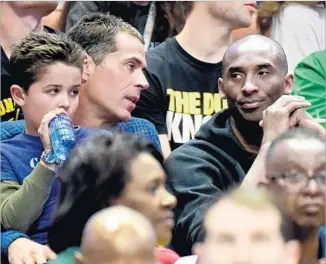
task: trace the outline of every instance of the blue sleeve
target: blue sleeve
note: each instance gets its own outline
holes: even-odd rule
[[[0,180],[10,180],[19,182],[18,181],[18,180],[12,169],[12,167],[10,163],[6,157],[1,153],[1,171]]]
[[[25,234],[14,230],[10,230],[10,231],[1,232],[1,254],[7,256],[8,254],[8,249],[11,243],[15,240],[22,237],[27,238],[29,237]]]

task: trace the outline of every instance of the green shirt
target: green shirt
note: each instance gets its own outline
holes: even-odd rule
[[[321,124],[325,127],[326,109],[325,111],[326,103],[325,91],[326,85],[326,50],[321,50],[323,51],[314,52],[299,63],[298,64],[294,72],[294,89],[293,94],[305,97],[307,101],[311,102],[311,106],[305,110],[315,119]]]
[[[75,254],[75,252],[79,251],[81,249],[78,247],[71,247],[58,254],[56,259],[48,262],[46,263],[50,264],[74,264]]]

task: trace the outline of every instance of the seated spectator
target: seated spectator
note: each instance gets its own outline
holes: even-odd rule
[[[325,121],[326,117],[326,99],[325,95],[326,87],[326,67],[325,63],[326,59],[326,49],[321,51],[315,52],[310,55],[299,63],[296,68],[294,72],[294,87],[293,94],[296,95],[303,96],[312,104],[306,110],[312,117],[325,127],[326,127]]]
[[[146,58],[147,64],[146,75],[150,85],[148,89],[142,91],[141,96],[133,115],[138,117],[145,118],[154,124],[159,134],[164,157],[168,156],[170,152],[193,138],[200,126],[211,118],[213,114],[227,107],[226,101],[222,97],[217,88],[217,82],[222,73],[222,58],[232,39],[232,30],[250,26],[255,9],[253,4],[245,3],[241,1],[184,1],[183,5],[187,16],[184,28],[177,36],[169,39],[156,48],[148,51]]]
[[[30,33],[33,32],[39,32],[46,31],[44,32],[54,33],[55,31],[49,27],[43,26],[42,19],[45,16],[51,13],[56,7],[58,3],[54,1],[1,1],[0,4],[1,13],[0,20],[0,33],[1,55],[1,90],[0,113],[1,121],[14,120],[21,119],[22,117],[19,107],[14,102],[10,93],[10,88],[15,82],[9,68],[9,61],[12,51],[12,45],[22,39]]]
[[[325,258],[326,254],[325,235],[325,216],[326,194],[326,168],[325,137],[322,137],[311,130],[305,129],[293,129],[284,133],[273,141],[267,153],[266,166],[266,176],[268,180],[268,188],[276,192],[286,206],[287,211],[295,224],[295,234],[301,245],[301,253],[300,264],[311,263],[316,263],[318,259]]]
[[[143,38],[136,29],[119,18],[112,15],[107,15],[95,13],[90,15],[85,16],[71,28],[67,34],[74,41],[81,45],[88,55],[85,62],[79,103],[74,118],[74,123],[86,127],[111,129],[115,128],[120,131],[129,131],[149,138],[160,150],[160,145],[157,133],[153,125],[147,120],[135,118],[131,118],[131,113],[135,107],[139,99],[141,90],[148,88],[148,83],[142,71],[146,66]],[[121,124],[118,122],[127,122]]]
[[[14,45],[10,59],[10,70],[16,81],[11,87],[11,94],[17,105],[21,107],[25,116],[26,126],[26,131],[10,139],[1,142],[1,160],[0,207],[2,231],[14,229],[25,233],[34,241],[41,244],[47,244],[47,229],[50,223],[50,212],[55,198],[57,187],[55,176],[55,170],[58,164],[56,160],[50,159],[53,155],[48,126],[50,121],[58,114],[64,114],[71,117],[76,109],[78,100],[84,56],[83,50],[76,44],[65,37],[47,33],[32,33]],[[25,258],[29,257],[16,253],[22,248],[34,248],[28,246],[25,238],[18,238],[9,245],[9,262],[16,262],[18,257]],[[94,130],[77,128],[75,132],[77,139],[76,143]],[[30,260],[45,262],[47,257],[53,258],[48,254],[44,256],[38,254]]]
[[[149,121],[138,118],[132,118],[130,113],[133,109],[139,98],[140,90],[147,88],[148,84],[142,70],[145,65],[145,56],[142,38],[138,31],[134,28],[120,19],[114,16],[95,13],[89,16],[86,16],[74,26],[68,34],[71,39],[81,45],[87,53],[79,102],[74,118],[74,123],[83,127],[102,128],[136,134],[145,137],[150,140],[160,149],[160,145],[157,133],[154,126]],[[14,132],[22,128],[21,124],[16,123],[14,129],[9,125],[5,124],[6,131],[1,131],[1,137],[6,136],[10,131]]]
[[[200,256],[187,257],[179,259],[175,264],[235,264],[239,263],[262,264],[298,264],[300,250],[298,242],[293,239],[294,232],[291,221],[282,208],[273,198],[264,191],[255,189],[240,188],[225,195],[217,202],[210,207],[205,215],[204,224],[206,234],[204,242],[196,244],[193,251]]]
[[[289,73],[293,73],[296,66],[301,60],[308,56],[313,52],[319,51],[325,49],[326,41],[325,43],[326,17],[325,1],[262,1],[258,10],[258,19],[257,23],[261,30],[261,33],[272,38],[274,40],[278,42],[283,48],[288,60]]]
[[[172,244],[177,252],[182,255],[189,255],[193,244],[203,238],[203,232],[202,221],[203,215],[201,210],[211,198],[218,196],[232,186],[241,184],[245,179],[245,184],[256,184],[257,176],[264,173],[264,167],[266,151],[271,141],[281,133],[293,126],[312,127],[325,135],[325,130],[301,109],[311,105],[303,98],[289,95],[292,91],[293,76],[287,73],[286,57],[280,45],[276,42],[264,36],[258,35],[249,35],[233,43],[224,55],[223,64],[223,79],[219,78],[219,92],[227,98],[229,109],[216,114],[206,123],[201,128],[193,140],[173,152],[166,162],[169,177],[167,182],[169,189],[178,199],[178,205],[175,210],[176,220]]]
[[[100,38],[95,42],[88,42],[92,37],[93,32],[91,28],[93,24],[82,20],[80,24],[76,24],[84,28],[79,28],[78,35],[80,43],[86,50],[90,50],[91,56],[96,57],[96,61],[106,61],[97,65],[88,63],[89,67],[92,67],[92,74],[88,71],[86,80],[84,80],[80,89],[88,91],[81,94],[80,101],[85,101],[88,103],[81,103],[83,107],[76,111],[81,111],[81,109],[90,109],[91,113],[87,113],[85,117],[86,121],[76,123],[88,127],[97,127],[129,133],[136,134],[146,138],[153,142],[158,149],[160,149],[160,145],[157,133],[153,125],[149,121],[137,118],[132,118],[124,122],[122,117],[116,118],[125,106],[126,101],[117,96],[121,90],[125,90],[126,86],[124,82],[120,82],[117,80],[124,80],[133,84],[128,86],[128,92],[132,91],[133,94],[137,94],[139,89],[139,81],[143,81],[144,78],[140,67],[132,71],[126,69],[122,70],[118,68],[123,63],[125,59],[131,60],[130,54],[138,48],[143,52],[143,44],[141,44],[141,39],[136,39],[137,31],[130,26],[119,19],[112,16],[98,15],[94,14],[93,16],[84,18],[94,19],[94,24],[98,23],[97,33],[104,35],[110,30],[113,32],[110,38]],[[1,138],[5,137],[12,137],[12,133],[23,132],[24,126],[23,121],[6,123],[1,126]],[[3,240],[8,242],[2,245],[3,252],[6,253],[9,244],[18,237],[26,236],[22,233],[14,232],[10,231],[7,238],[6,233],[2,233]],[[130,50],[120,44],[115,43],[117,33],[128,38],[135,38],[135,42],[129,45]],[[111,59],[113,51],[106,53],[104,47],[118,48],[119,51],[114,52],[113,60]],[[108,108],[107,102],[103,100],[103,95],[113,100],[109,100],[109,105],[114,106]],[[112,93],[108,93],[107,84],[117,89],[113,89]],[[121,34],[120,33],[129,27],[130,33]],[[144,54],[138,56],[138,60],[144,59]],[[106,78],[107,72],[111,73],[109,80]],[[108,60],[110,67],[106,66]],[[100,98],[101,100],[94,100],[94,98]],[[101,24],[102,19],[105,23]],[[118,59],[115,58],[118,53]]]
[[[124,205],[142,213],[150,220],[154,227],[157,235],[157,245],[164,246],[170,242],[172,236],[171,232],[174,224],[172,210],[176,204],[176,198],[165,190],[165,180],[166,176],[162,165],[163,159],[161,154],[154,146],[143,139],[130,135],[113,135],[98,135],[91,140],[80,146],[73,151],[67,162],[63,165],[61,173],[61,191],[54,217],[54,222],[49,234],[49,240],[51,248],[58,253],[73,247],[80,247],[82,231],[90,216],[102,209],[114,205]],[[67,257],[66,261],[73,258],[73,254],[63,254]]]
[[[123,264],[155,264],[155,248],[157,239],[155,231],[148,219],[138,212],[126,207],[120,206],[112,206],[114,207],[104,209],[94,214],[87,222],[83,232],[80,252],[76,253],[75,260],[75,264],[89,264],[100,263]]]

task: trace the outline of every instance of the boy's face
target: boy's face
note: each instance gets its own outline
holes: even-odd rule
[[[31,133],[36,134],[44,115],[57,108],[63,108],[66,114],[71,117],[74,113],[78,104],[81,81],[81,69],[58,62],[54,64],[43,68],[38,75],[35,82],[31,84],[27,92],[23,92],[21,98],[17,104],[22,107],[22,108],[26,122],[27,129]]]

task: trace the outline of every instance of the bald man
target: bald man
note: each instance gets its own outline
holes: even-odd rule
[[[325,232],[325,216],[326,194],[326,163],[325,138],[321,137],[313,131],[306,129],[291,129],[274,140],[267,153],[266,168],[266,173],[268,182],[267,187],[276,192],[278,196],[282,198],[288,213],[295,224],[295,233],[301,245],[301,258],[300,263],[314,263],[326,257]]]
[[[264,36],[258,35],[251,35],[238,40],[230,46],[223,58],[223,77],[218,80],[219,93],[226,97],[229,108],[216,114],[200,128],[194,139],[176,150],[170,155],[166,162],[169,177],[167,184],[172,193],[177,197],[178,203],[176,210],[176,223],[174,231],[172,244],[180,255],[187,255],[191,253],[192,244],[203,239],[203,228],[202,224],[203,216],[202,210],[210,199],[220,195],[232,186],[241,184],[246,177],[245,183],[256,184],[258,180],[257,177],[264,174],[264,166],[266,151],[271,141],[281,133],[294,126],[310,127],[324,134],[324,129],[310,118],[302,109],[311,105],[304,98],[290,95],[293,88],[293,76],[287,73],[287,63],[283,49],[278,43]]]
[[[81,247],[81,251],[76,253],[75,260],[75,264],[104,264],[108,263],[113,264],[156,264],[155,255],[156,235],[151,223],[141,214],[129,208],[121,206],[115,206],[101,211],[92,216],[86,225],[83,234]]]

